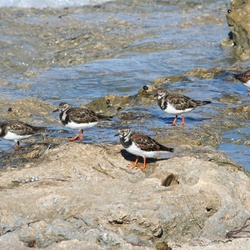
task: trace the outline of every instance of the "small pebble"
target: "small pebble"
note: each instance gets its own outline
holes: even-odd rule
[[[54,199],[54,204],[57,204],[59,199],[57,198]]]

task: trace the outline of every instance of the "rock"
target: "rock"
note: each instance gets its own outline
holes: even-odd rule
[[[27,249],[31,247],[51,249],[172,249],[176,245],[197,244],[202,245],[221,240],[225,242],[227,232],[241,227],[250,215],[249,189],[250,181],[248,176],[242,171],[229,169],[208,159],[205,148],[198,159],[193,155],[174,156],[170,159],[149,162],[145,171],[127,168],[129,161],[123,158],[120,145],[99,145],[80,143],[67,143],[51,149],[45,157],[36,161],[21,169],[1,173],[0,180],[1,185],[0,208],[1,225],[0,249],[6,249],[7,242],[14,249]],[[12,180],[29,179],[35,176],[37,181],[14,184]]]
[[[194,76],[198,77],[202,79],[212,79],[216,78],[222,71],[222,68],[211,68],[207,69],[203,68],[196,68],[198,69],[190,70],[186,72],[185,73],[186,76]]]
[[[232,33],[229,39],[234,46],[237,57],[238,55],[241,59],[245,60],[249,59],[250,55],[250,28],[248,24],[249,24],[250,20],[250,2],[248,1],[236,0],[231,0],[230,2],[231,8],[228,12],[226,16],[228,24],[229,27]]]
[[[171,82],[179,82],[187,80],[188,79],[184,76],[167,76],[165,77],[160,77],[154,80],[152,83],[153,86],[158,87],[160,85],[165,84]]]
[[[0,107],[2,111],[0,115],[0,118],[8,120],[10,119],[14,120],[15,119],[20,119],[22,116],[22,120],[28,123],[34,123],[35,118],[36,119],[40,119],[45,116],[48,118],[47,121],[48,123],[51,119],[48,114],[52,114],[55,108],[54,106],[39,99],[29,97],[29,98],[18,100],[14,102],[12,101],[8,101],[2,100],[0,103]],[[38,124],[34,124],[38,126],[42,123],[41,122],[40,120]],[[11,107],[11,110],[9,110],[9,107]]]

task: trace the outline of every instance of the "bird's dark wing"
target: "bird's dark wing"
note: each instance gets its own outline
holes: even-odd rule
[[[250,70],[248,70],[244,72],[239,74],[234,75],[234,77],[244,83],[245,83],[249,80],[250,76]]]
[[[196,101],[191,98],[188,97],[184,95],[176,94],[172,94],[167,97],[169,102],[170,103],[178,110],[184,110],[190,108],[195,108],[197,106]]]
[[[133,132],[135,133],[132,133],[131,137],[130,137],[133,142],[141,149],[145,151],[168,151],[172,152],[173,150],[174,149],[170,148],[164,146],[160,144],[150,137],[141,133]]]
[[[11,132],[15,133],[19,135],[35,134],[36,133],[40,130],[40,128],[31,126],[31,125],[24,123],[20,121],[18,121],[14,122],[6,123],[6,129],[10,131]]]
[[[99,120],[95,112],[92,111],[84,108],[70,108],[67,113],[69,116],[69,120],[74,122],[81,123],[97,122]]]

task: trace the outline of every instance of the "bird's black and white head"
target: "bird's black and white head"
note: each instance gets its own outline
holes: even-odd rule
[[[156,96],[157,96],[159,100],[168,95],[168,91],[162,89],[158,89],[157,92]]]
[[[57,112],[58,111],[62,112],[66,111],[71,108],[71,105],[69,103],[65,102],[61,102],[59,105],[59,106],[60,107],[52,112]]]
[[[124,141],[129,141],[131,133],[132,133],[130,129],[129,128],[125,128],[123,129],[119,129],[117,134],[116,135],[120,137],[122,139],[124,139]]]
[[[6,124],[4,123],[0,123],[0,137],[4,136],[6,131],[8,131],[6,132],[10,131],[10,126],[6,126]]]

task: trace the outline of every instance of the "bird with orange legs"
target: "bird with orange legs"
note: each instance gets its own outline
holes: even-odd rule
[[[185,122],[184,114],[190,112],[196,108],[196,107],[206,105],[211,103],[211,101],[207,101],[195,100],[191,98],[184,95],[179,94],[168,91],[170,90],[165,90],[159,89],[161,90],[157,90],[158,104],[161,109],[162,110],[167,113],[175,116],[173,123],[170,125],[175,126],[176,124],[176,120],[177,122],[178,115],[182,115],[182,123],[180,123],[184,126]]]
[[[77,140],[82,141],[84,136],[84,130],[88,128],[90,128],[97,125],[100,120],[104,119],[108,120],[113,117],[107,116],[95,113],[95,112],[85,108],[79,107],[72,107],[69,103],[65,102],[63,102],[59,104],[59,108],[53,111],[55,112],[60,111],[59,118],[63,125],[70,128],[79,130],[78,134],[74,137],[73,138],[69,138],[69,141],[73,141]]]
[[[158,153],[163,152],[172,152],[175,150],[174,149],[160,144],[150,137],[142,133],[138,132],[133,132],[128,128],[124,128],[126,129],[120,129],[116,135],[120,137],[120,141],[126,151],[136,156],[136,161],[128,166],[132,168],[137,168],[138,160],[139,162],[139,157],[143,157],[143,166],[139,167],[143,171],[146,167],[146,158],[151,158],[155,157]]]

